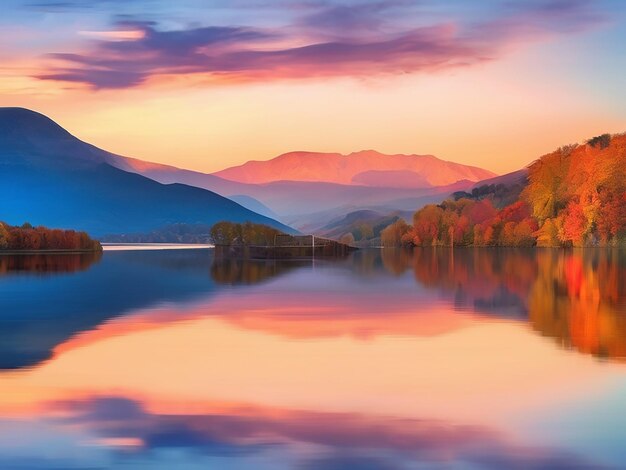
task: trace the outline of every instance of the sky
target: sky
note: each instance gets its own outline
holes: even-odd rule
[[[619,0],[445,0],[230,0],[3,0],[0,18],[0,106],[23,106],[46,114],[80,138],[117,154],[211,173],[250,160],[266,160],[285,152],[298,150],[348,153],[369,148],[386,153],[427,154],[504,173],[520,168],[557,147],[601,134],[626,131],[626,89],[621,85],[626,67],[626,4]]]

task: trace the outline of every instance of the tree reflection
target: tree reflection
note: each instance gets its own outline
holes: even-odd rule
[[[0,256],[0,275],[6,275],[19,272],[47,274],[48,273],[68,273],[87,270],[93,264],[98,262],[102,257],[102,252],[87,252],[83,253],[53,254],[32,254],[4,255]]]
[[[265,281],[290,271],[301,266],[310,265],[311,261],[307,260],[301,261],[279,260],[257,260],[240,258],[214,257],[211,267],[211,278],[219,284],[237,285],[238,284],[254,284]]]
[[[553,338],[562,346],[600,357],[626,360],[626,252],[618,250],[484,249],[417,248],[411,252],[400,250],[382,250],[383,265],[392,275],[399,275],[405,270],[412,268],[417,282],[425,287],[437,289],[445,296],[452,296],[456,307],[506,317],[527,318],[532,328],[542,335]]]
[[[626,287],[624,253],[619,251],[601,250],[571,252],[551,251],[539,252],[538,259],[540,270],[529,296],[529,321],[533,328],[543,335],[554,338],[562,345],[593,356],[626,359]]]

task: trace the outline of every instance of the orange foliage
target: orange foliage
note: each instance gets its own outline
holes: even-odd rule
[[[626,244],[626,135],[603,135],[589,140],[587,144],[566,146],[542,157],[529,167],[528,183],[519,200],[497,211],[489,196],[477,201],[473,199],[446,200],[439,205],[428,205],[416,212],[413,219],[413,227],[408,229],[409,238],[414,246],[454,246],[458,245],[497,246],[570,246],[605,245],[620,246]]]
[[[548,219],[552,219],[551,224],[539,233],[543,244],[560,244],[581,246],[592,245],[622,245],[626,236],[626,135],[611,135],[606,134],[589,140],[586,145],[565,147],[543,157],[529,167],[529,183],[522,196],[530,205],[533,214],[542,228]],[[553,224],[558,228],[558,243],[551,239],[551,233],[554,229]]]
[[[56,250],[89,251],[97,251],[101,250],[101,246],[99,242],[91,239],[87,233],[70,230],[50,229],[42,226],[34,227],[27,223],[20,226],[10,226],[0,221],[0,250],[19,251]]]

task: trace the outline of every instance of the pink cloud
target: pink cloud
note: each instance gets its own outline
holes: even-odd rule
[[[328,8],[301,18],[283,31],[271,30],[267,28],[210,26],[165,31],[158,28],[155,22],[127,21],[118,23],[116,28],[90,42],[82,53],[56,53],[48,55],[56,61],[54,66],[37,75],[39,79],[86,84],[94,89],[125,88],[139,85],[154,77],[200,74],[208,78],[229,81],[260,81],[322,77],[368,76],[380,74],[407,74],[470,66],[500,58],[513,46],[545,39],[554,35],[574,33],[593,27],[603,20],[585,1],[543,0],[524,4],[511,3],[492,18],[462,25],[458,20],[410,28],[384,27],[377,16],[390,7],[401,8],[401,4],[395,1],[386,6],[382,3]]]

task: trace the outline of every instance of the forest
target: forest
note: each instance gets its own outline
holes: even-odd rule
[[[12,226],[0,221],[0,251],[88,251],[100,251],[102,248],[99,242],[93,239],[85,232],[70,230],[52,229],[41,226],[33,227],[30,223],[25,223],[20,226]]]
[[[523,189],[513,188],[519,194],[514,203],[504,205],[502,191],[478,190],[471,195],[466,193],[437,205],[427,205],[414,214],[412,226],[401,219],[386,227],[381,234],[381,243],[385,246],[542,246],[547,247],[626,246],[626,134],[613,135],[605,134],[588,140],[585,144],[562,147],[532,163],[528,168],[527,183]]]

